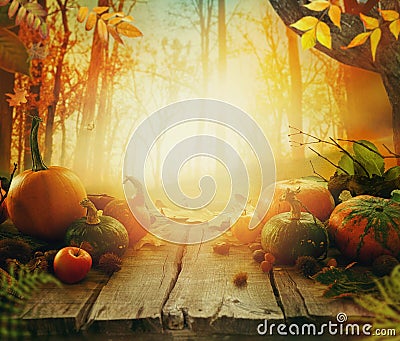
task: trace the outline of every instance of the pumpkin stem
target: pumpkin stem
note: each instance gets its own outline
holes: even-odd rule
[[[41,120],[42,121],[40,117],[38,116],[32,116],[32,123],[30,135],[30,144],[32,160],[32,171],[35,171],[34,172],[48,169],[48,168],[45,164],[40,153],[38,141],[38,131]]]
[[[84,198],[80,203],[80,205],[87,209],[86,222],[87,224],[92,225],[96,225],[100,223],[100,220],[98,216],[98,212],[96,208],[92,202],[87,198]]]
[[[302,203],[296,198],[296,194],[300,192],[298,188],[295,192],[289,188],[287,188],[286,193],[284,193],[280,199],[282,201],[286,201],[290,204],[291,208],[291,220],[300,220],[301,216]]]

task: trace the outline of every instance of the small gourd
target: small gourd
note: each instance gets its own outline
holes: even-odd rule
[[[307,212],[301,212],[302,208],[302,203],[295,197],[299,190],[294,191],[288,188],[285,194],[282,196],[281,200],[285,200],[291,205],[291,212],[287,212],[276,215],[267,221],[262,230],[261,235],[261,244],[264,250],[273,254],[279,264],[294,264],[297,258],[301,256],[311,256],[315,258],[325,258],[328,248],[328,234],[323,224],[311,214]]]
[[[101,255],[107,253],[113,253],[121,257],[125,252],[128,246],[129,241],[127,232],[124,226],[117,220],[108,216],[100,216],[95,206],[90,200],[86,198],[80,202],[81,206],[87,209],[87,216],[75,220],[68,228],[66,232],[65,242],[69,245],[80,245],[90,253],[95,262]]]

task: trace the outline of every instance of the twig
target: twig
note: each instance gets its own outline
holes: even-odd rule
[[[331,140],[337,147],[338,148],[349,157],[351,158],[353,162],[357,163],[363,170],[367,176],[370,176],[369,172],[367,170],[364,165],[363,165],[356,159],[347,151],[341,146],[331,137],[330,138]]]
[[[340,166],[335,164],[330,160],[326,157],[322,155],[314,149],[310,147],[309,148],[310,150],[314,152],[314,153],[320,157],[325,160],[336,168],[342,170],[345,174],[350,175],[345,169]]]
[[[305,132],[297,128],[290,125],[289,124],[289,128],[294,130],[297,132],[289,134],[288,133],[288,137],[290,137],[298,135],[303,135],[311,138],[315,140],[315,141],[308,142],[304,142],[290,141],[292,143],[297,143],[299,147],[300,146],[308,145],[312,144],[323,143],[335,146],[333,143],[325,140],[323,140],[315,136]]]
[[[390,155],[391,156],[382,156],[385,158],[400,158],[400,155],[395,153],[388,148],[384,143],[383,146],[386,150],[387,150]]]
[[[321,178],[323,181],[328,182],[328,180],[320,174],[317,172],[316,171],[314,166],[311,160],[310,159],[310,163],[314,174]]]

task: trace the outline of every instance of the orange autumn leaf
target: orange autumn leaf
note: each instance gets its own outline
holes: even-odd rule
[[[380,13],[382,17],[385,21],[393,21],[399,19],[399,13],[397,11],[391,10],[380,10]]]
[[[133,38],[138,37],[143,35],[141,31],[133,25],[129,23],[125,22],[121,22],[121,23],[117,25],[117,32],[122,35]]]
[[[364,32],[359,34],[355,37],[353,39],[346,47],[343,47],[343,49],[346,49],[354,47],[359,46],[365,43],[369,37],[372,33],[372,31],[368,31],[370,32]]]
[[[366,29],[370,29],[371,30],[375,29],[379,27],[379,20],[375,18],[367,16],[361,13],[360,12],[360,17],[362,21],[363,22]]]
[[[109,9],[110,8],[106,6],[102,6],[100,7],[95,7],[94,6],[93,11],[96,13],[100,15],[108,11]]]
[[[80,7],[78,13],[77,17],[77,21],[81,23],[85,20],[88,14],[89,9],[87,8],[89,7]]]
[[[86,22],[85,29],[88,31],[92,30],[95,25],[97,21],[97,16],[95,12],[91,12],[88,17]]]
[[[27,94],[26,90],[23,90],[14,88],[14,94],[6,93],[6,96],[11,97],[6,100],[8,101],[10,106],[12,107],[16,107],[24,103],[27,103],[27,99],[26,98]]]
[[[340,30],[341,28],[341,8],[335,5],[331,5],[328,12],[328,15],[333,24],[339,28]]]

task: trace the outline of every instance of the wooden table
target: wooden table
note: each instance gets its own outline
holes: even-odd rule
[[[55,335],[53,340],[61,340],[60,335],[69,335],[64,339],[115,340],[135,339],[156,340],[162,338],[184,340],[188,339],[207,340],[225,335],[225,339],[251,339],[257,335],[257,326],[267,320],[269,325],[273,323],[301,323],[310,322],[318,324],[328,321],[336,322],[336,315],[340,312],[346,313],[350,321],[357,321],[371,316],[349,300],[330,300],[321,296],[324,288],[301,276],[294,269],[277,267],[269,274],[263,273],[252,257],[251,252],[247,246],[232,246],[229,255],[220,255],[213,252],[213,241],[206,244],[185,246],[170,244],[158,246],[145,245],[139,251],[130,249],[124,257],[122,269],[110,277],[93,270],[82,283],[60,287],[49,285],[29,301],[22,317],[28,324],[31,331],[37,335]],[[235,274],[245,270],[248,274],[247,286],[239,288],[234,285],[232,279]],[[263,339],[271,339],[264,335]]]

